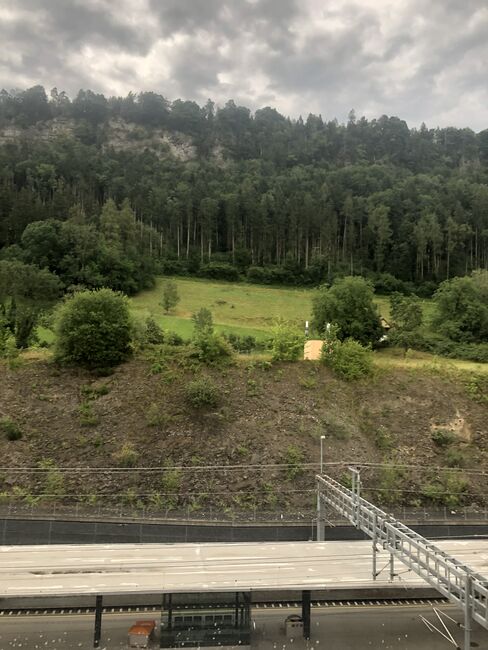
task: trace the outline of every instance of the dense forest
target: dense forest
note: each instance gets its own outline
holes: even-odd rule
[[[416,285],[416,291],[429,294],[442,280],[488,266],[488,129],[477,134],[468,128],[410,128],[399,117],[357,118],[352,110],[346,125],[314,115],[292,121],[268,106],[253,112],[230,101],[222,107],[179,100],[171,102],[152,92],[109,98],[84,89],[73,99],[53,88],[49,97],[40,85],[24,91],[0,93],[0,253],[4,260],[20,259],[57,273],[66,285],[100,286],[104,284],[132,293],[147,285],[155,268],[174,273],[197,273],[232,279],[244,274],[254,282],[317,283],[345,274],[368,274],[382,290]],[[124,124],[125,142],[114,146],[113,132]],[[171,139],[172,147],[164,143],[163,134]],[[177,155],[179,144],[187,154]]]

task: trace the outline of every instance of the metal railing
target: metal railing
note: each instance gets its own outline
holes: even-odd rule
[[[448,554],[389,514],[383,511],[361,497],[359,475],[356,471],[352,491],[328,476],[317,476],[319,519],[322,515],[321,509],[324,504],[331,506],[351,523],[373,539],[373,578],[376,579],[376,560],[377,544],[382,546],[390,555],[390,578],[395,577],[393,559],[396,558],[437,590],[454,604],[462,608],[465,615],[465,649],[470,648],[471,618],[488,630],[488,579]]]

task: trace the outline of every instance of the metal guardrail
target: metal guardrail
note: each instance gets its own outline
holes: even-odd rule
[[[352,491],[328,476],[317,476],[319,517],[322,504],[329,504],[352,524],[365,533],[373,540],[373,578],[376,579],[376,545],[381,544],[384,549],[390,553],[390,579],[394,577],[393,557],[398,559],[453,603],[463,609],[465,616],[465,649],[470,648],[471,618],[488,630],[488,579],[448,554],[389,514],[383,511],[361,497],[359,476],[356,471]]]

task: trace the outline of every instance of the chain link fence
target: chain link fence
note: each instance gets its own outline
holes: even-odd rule
[[[12,500],[0,504],[0,518],[40,518],[119,521],[204,522],[280,524],[288,523],[310,525],[316,518],[316,510],[265,510],[258,508],[236,509],[214,509],[210,507],[203,509],[197,509],[190,507],[175,509],[157,509],[147,506],[88,504],[84,503],[64,504],[50,502],[31,504]],[[436,509],[404,507],[392,509],[388,512],[405,523],[426,523],[446,524],[488,522],[488,509],[472,506],[453,508],[444,507]],[[343,525],[347,523],[334,512],[326,512],[326,521],[332,525]]]

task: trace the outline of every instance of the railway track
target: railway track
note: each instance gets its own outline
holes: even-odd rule
[[[384,607],[407,607],[438,606],[448,604],[448,600],[444,598],[405,598],[401,599],[364,599],[327,601],[321,600],[312,601],[311,605],[313,609],[321,608],[328,609],[341,608]],[[70,608],[48,608],[0,609],[0,618],[14,618],[26,616],[94,615],[96,608],[88,607],[72,607]],[[124,614],[131,613],[135,614],[158,613],[162,610],[160,605],[147,606],[131,606],[103,607],[103,614]],[[251,608],[258,610],[272,610],[301,608],[301,601],[288,601],[286,602],[254,603]],[[188,610],[195,609],[190,607],[181,607]]]

